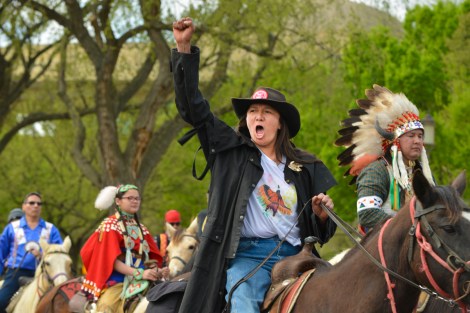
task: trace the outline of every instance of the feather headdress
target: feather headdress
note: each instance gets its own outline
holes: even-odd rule
[[[425,129],[419,119],[419,112],[416,106],[402,93],[396,94],[384,87],[374,84],[373,88],[365,91],[367,98],[355,100],[360,108],[349,110],[349,118],[342,121],[343,128],[339,130],[340,138],[336,140],[335,145],[347,147],[337,158],[340,166],[352,166],[346,171],[345,176],[351,175],[356,176],[369,164],[381,157],[390,149],[394,160],[392,165],[394,176],[401,185],[408,184],[408,176],[402,171],[406,171],[397,142],[397,138],[409,131],[416,129]],[[425,151],[423,147],[421,159],[424,174],[432,182],[431,174]],[[351,183],[356,182],[354,177]]]

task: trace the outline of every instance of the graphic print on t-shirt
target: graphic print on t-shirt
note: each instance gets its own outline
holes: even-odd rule
[[[275,193],[268,185],[264,184],[259,187],[257,196],[259,201],[265,206],[265,212],[271,209],[273,217],[279,212],[285,215],[291,215],[292,213],[291,209],[286,206],[280,192],[279,185]]]

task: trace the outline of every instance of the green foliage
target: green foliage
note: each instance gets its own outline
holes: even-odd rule
[[[373,83],[382,84],[394,91],[405,93],[411,101],[418,104],[422,110],[440,110],[448,102],[449,92],[446,74],[444,56],[448,50],[446,42],[458,27],[458,18],[461,7],[451,2],[439,2],[432,7],[424,6],[417,6],[408,12],[404,23],[405,37],[400,40],[391,36],[388,31],[380,27],[375,29],[369,33],[355,32],[351,34],[349,43],[344,51],[344,60],[347,71],[346,80],[351,84],[354,95],[362,97],[363,89],[370,88]]]
[[[289,101],[300,109],[302,126],[293,143],[318,156],[332,172],[339,184],[329,192],[335,202],[335,210],[344,219],[354,225],[356,217],[356,201],[355,186],[349,186],[350,177],[342,178],[346,169],[338,166],[336,156],[343,150],[333,145],[338,136],[339,122],[346,117],[349,109],[357,107],[353,100],[364,96],[363,91],[374,83],[382,84],[394,91],[403,91],[423,112],[430,111],[436,119],[436,146],[431,152],[431,166],[439,184],[447,183],[468,163],[469,105],[470,100],[469,83],[470,54],[468,41],[470,0],[459,5],[443,2],[431,7],[418,7],[409,12],[404,23],[405,34],[398,39],[388,28],[378,27],[368,31],[351,28],[346,42],[332,35],[335,30],[322,30],[323,37],[317,37],[317,29],[310,18],[318,7],[309,2],[298,2],[286,6],[284,1],[247,1],[221,1],[222,9],[215,12],[214,1],[204,1],[201,7],[193,7],[183,14],[195,17],[198,25],[205,25],[198,34],[206,62],[201,78],[211,95],[211,108],[229,113],[219,115],[228,125],[236,125],[237,119],[230,109],[230,97],[246,97],[258,86],[269,86],[283,91]],[[51,121],[42,125],[47,129],[46,135],[40,135],[34,127],[26,128],[1,155],[0,172],[1,216],[7,216],[9,210],[20,205],[23,196],[29,191],[38,190],[44,194],[43,217],[59,226],[63,234],[71,234],[75,257],[83,243],[107,212],[99,212],[92,206],[98,192],[76,167],[70,152],[74,130],[69,122]],[[210,172],[203,181],[196,181],[190,174],[198,145],[197,137],[182,146],[174,141],[152,174],[144,190],[141,212],[142,222],[155,234],[162,231],[164,213],[171,208],[182,212],[184,227],[206,206],[206,192],[209,186]],[[54,112],[60,107],[54,81],[46,79],[24,94],[18,106],[5,123],[11,127],[22,114],[38,110]],[[80,62],[70,64],[66,71],[77,79],[68,83],[69,94],[85,108],[94,101],[93,69],[83,60],[83,54],[77,47],[72,57]],[[129,51],[120,55],[118,77],[122,84],[135,74],[138,64],[143,61],[139,54],[150,47],[145,42],[129,46]],[[215,63],[214,59],[226,43],[231,43],[232,55],[220,89],[212,90],[211,74]],[[84,148],[94,167],[98,166],[97,123],[94,117],[83,119],[88,139]],[[117,121],[120,145],[124,149],[138,111],[132,109],[120,114]],[[159,127],[176,115],[173,101],[166,101],[154,123]],[[152,86],[146,82],[129,105],[137,106]],[[347,247],[345,240],[334,239],[332,251],[323,250],[322,254],[328,258],[340,247]],[[196,156],[197,173],[201,173],[206,165],[201,150]],[[168,22],[175,18],[166,14],[163,21]],[[55,78],[56,72],[50,72],[48,77]],[[266,13],[277,18],[263,18]],[[186,127],[177,138],[190,129]],[[168,38],[171,45],[171,34],[167,31]]]
[[[389,65],[395,63],[393,58],[400,54],[398,50],[398,40],[390,35],[389,30],[383,27],[378,27],[373,29],[370,33],[359,32],[355,31],[350,35],[350,39],[343,52],[343,59],[346,71],[345,80],[351,84],[354,97],[362,97],[364,93],[364,88],[370,88],[372,83],[374,83],[386,85],[386,77],[389,77],[388,72],[394,68]]]
[[[470,131],[470,91],[468,88],[470,81],[470,38],[469,34],[470,30],[470,1],[467,1],[462,5],[464,13],[459,16],[459,24],[451,38],[446,41],[448,51],[445,57],[447,74],[449,78],[448,85],[452,91],[449,103],[445,110],[438,112],[435,116],[437,126],[436,137],[436,147],[432,152],[432,168],[438,182],[442,184],[450,183],[460,171],[467,168],[468,160],[470,153],[470,146],[467,144]]]

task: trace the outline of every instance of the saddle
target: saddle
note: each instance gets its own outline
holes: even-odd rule
[[[184,292],[191,275],[191,272],[187,272],[168,281],[160,282],[150,289],[146,296],[146,297],[149,302],[146,312],[171,313],[178,312],[179,308],[181,304]]]
[[[18,278],[18,282],[20,286],[26,286],[30,284],[34,279],[34,277],[25,276],[21,276]]]
[[[317,269],[332,267],[330,263],[315,256],[312,252],[315,243],[319,241],[317,237],[307,237],[301,251],[297,254],[293,256],[287,257],[275,264],[271,273],[271,285],[266,294],[265,299],[261,308],[261,313],[290,312],[294,305],[297,297],[304,285]],[[285,300],[289,302],[285,306],[281,303]]]

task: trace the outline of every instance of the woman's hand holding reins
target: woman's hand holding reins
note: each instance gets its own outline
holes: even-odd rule
[[[329,208],[331,210],[333,210],[334,206],[333,200],[327,195],[320,193],[312,198],[312,208],[314,213],[320,220],[323,224],[328,218],[328,215],[326,211],[322,208],[320,204],[322,204]]]

